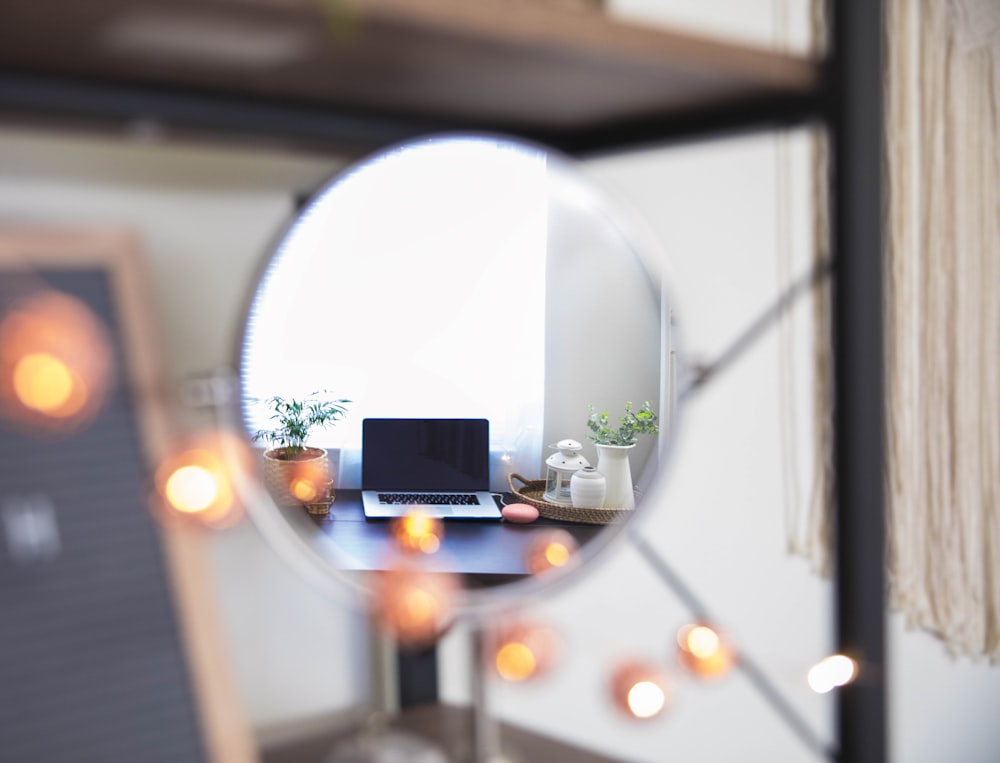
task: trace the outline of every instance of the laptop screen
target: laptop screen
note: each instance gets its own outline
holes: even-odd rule
[[[363,420],[362,461],[362,488],[366,490],[393,491],[476,491],[489,489],[489,425],[487,419],[397,419],[372,418]]]

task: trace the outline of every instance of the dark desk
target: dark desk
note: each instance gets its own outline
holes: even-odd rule
[[[421,557],[421,562],[436,570],[459,574],[465,589],[483,589],[522,579],[529,574],[525,564],[526,553],[532,540],[545,531],[561,528],[571,535],[581,547],[608,528],[602,525],[563,522],[540,518],[530,524],[515,524],[502,519],[485,520],[451,519],[443,520],[443,536],[440,549],[431,557]],[[310,541],[339,569],[350,572],[363,572],[387,569],[399,555],[392,534],[393,519],[367,519],[363,512],[360,490],[338,489],[329,514],[325,516],[310,516],[300,507],[285,507],[281,509],[303,533],[312,534]],[[437,665],[436,650],[432,648],[419,652],[400,651],[397,664],[401,703],[406,707],[416,703],[434,701],[437,697]],[[505,495],[504,502],[513,503],[513,496]]]
[[[582,546],[604,530],[605,526],[563,522],[540,518],[531,524],[517,524],[502,520],[484,520],[448,519],[443,521],[444,533],[441,547],[434,557],[434,565],[440,569],[469,576],[469,583],[494,584],[529,574],[524,564],[525,552],[532,539],[540,532],[557,528],[564,529]],[[337,563],[342,569],[358,571],[384,569],[394,547],[391,536],[391,519],[366,519],[362,509],[359,490],[338,490],[329,515],[310,517],[324,544],[332,544],[337,550]],[[504,496],[507,503],[513,502],[512,497]]]

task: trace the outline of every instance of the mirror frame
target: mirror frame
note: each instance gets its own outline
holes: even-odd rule
[[[579,171],[588,193],[601,202],[606,222],[629,248],[651,284],[659,293],[661,306],[674,304],[671,289],[671,267],[662,246],[644,223],[621,202],[613,198],[612,192],[581,171],[582,162],[554,148],[512,134],[463,131],[430,134],[383,146],[363,156],[352,158],[329,177],[297,208],[263,253],[245,298],[235,346],[234,398],[219,411],[223,424],[249,441],[242,392],[243,355],[247,336],[247,326],[262,281],[277,252],[307,208],[324,192],[375,158],[429,140],[464,139],[470,138],[506,142],[542,153],[559,161],[565,168]],[[676,366],[661,363],[661,387],[666,383],[675,385],[670,411],[661,411],[658,445],[649,456],[659,462],[645,465],[654,475],[643,499],[643,507],[625,521],[610,523],[577,551],[575,563],[491,587],[471,588],[462,585],[452,613],[452,620],[483,617],[523,605],[525,601],[562,589],[585,578],[609,557],[609,550],[625,541],[630,533],[638,531],[647,516],[656,511],[680,434],[683,409],[678,383],[684,376],[683,340],[673,319],[672,307],[660,320],[668,325]],[[315,524],[305,513],[289,522],[263,485],[255,459],[253,473],[240,475],[236,487],[251,517],[267,543],[296,570],[298,574],[339,600],[369,603],[374,590],[363,580],[372,572],[340,570],[316,541]],[[662,351],[665,338],[662,332],[659,340]]]

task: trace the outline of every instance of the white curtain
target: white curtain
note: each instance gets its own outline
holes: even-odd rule
[[[326,388],[333,397],[351,399],[348,417],[331,430],[317,432],[312,444],[339,450],[339,485],[356,488],[360,483],[361,420],[366,417],[480,417],[490,419],[495,489],[506,489],[505,475],[510,468],[534,474],[541,459],[544,384],[545,284],[548,207],[546,156],[541,152],[494,139],[438,139],[417,143],[378,156],[332,184],[311,203],[281,243],[252,305],[243,355],[243,397],[263,401],[275,394],[293,398]],[[252,429],[265,425],[267,414],[263,403],[248,407]],[[512,363],[503,349],[516,346],[519,362]]]

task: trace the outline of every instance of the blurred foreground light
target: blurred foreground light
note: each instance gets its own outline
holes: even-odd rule
[[[538,678],[548,672],[552,666],[556,650],[555,645],[555,635],[550,629],[532,624],[523,623],[501,628],[491,639],[493,665],[501,679],[512,682],[522,682]]]
[[[77,412],[87,397],[86,387],[82,380],[60,359],[48,353],[28,353],[18,360],[13,370],[13,385],[16,396],[25,407],[59,417],[70,416]]]
[[[392,536],[397,546],[403,551],[430,554],[436,553],[440,548],[444,533],[443,524],[440,519],[432,517],[421,511],[413,511],[393,521],[392,528]]]
[[[113,370],[112,351],[104,325],[86,305],[74,297],[52,290],[34,292],[14,302],[0,316],[0,416],[23,429],[42,435],[59,435],[71,433],[91,421],[106,400],[112,384]]]
[[[246,469],[246,446],[236,437],[230,434],[214,430],[200,435],[189,444],[163,460],[156,472],[157,505],[163,513],[162,518],[187,517],[207,526],[217,528],[232,526],[242,518],[242,508],[235,499],[234,483],[235,471]]]
[[[577,562],[578,543],[567,531],[560,529],[537,533],[527,547],[525,553],[525,566],[530,574],[539,574],[551,569],[569,567]]]
[[[706,624],[690,624],[682,627],[677,633],[678,651],[678,661],[689,671],[702,678],[714,678],[723,675],[732,667],[734,660],[733,651],[719,633],[712,627]]]
[[[179,467],[167,478],[165,485],[165,495],[172,506],[183,513],[195,513],[208,510],[220,495],[220,480],[205,466],[192,464]]]
[[[621,665],[614,671],[611,682],[612,700],[617,707],[629,716],[643,720],[652,718],[660,714],[667,707],[668,693],[666,676],[660,668],[653,664],[637,661],[630,661]]]
[[[454,605],[458,590],[458,584],[453,574],[441,572],[430,572],[403,563],[398,567],[376,573],[374,593],[371,600],[372,616],[379,627],[393,636],[403,648],[417,648],[433,644],[451,625]]]
[[[325,464],[309,461],[296,463],[289,472],[288,479],[288,491],[299,503],[308,504],[317,502],[326,497],[330,484],[328,470]]]
[[[807,677],[810,688],[817,693],[826,693],[837,687],[843,686],[853,681],[857,674],[857,663],[852,659],[840,654],[830,656],[820,661],[809,670]]]
[[[627,696],[628,707],[637,718],[643,719],[655,716],[662,710],[665,705],[666,697],[664,689],[655,681],[645,680],[633,684],[629,690]]]
[[[519,641],[511,641],[503,644],[497,651],[495,665],[500,676],[506,680],[515,682],[525,680],[535,675],[538,663],[536,656],[529,646]]]

